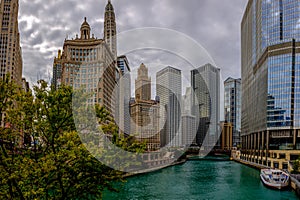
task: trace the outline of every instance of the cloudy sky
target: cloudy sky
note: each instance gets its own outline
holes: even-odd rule
[[[182,33],[202,46],[214,60],[217,67],[221,68],[222,77],[225,79],[229,76],[236,78],[240,77],[240,22],[248,0],[140,0],[112,0],[115,9],[117,21],[117,31],[121,33],[132,29],[148,27],[156,27],[170,29]],[[65,37],[72,38],[79,33],[80,26],[86,16],[94,34],[99,38],[103,38],[103,32],[104,10],[107,0],[87,0],[83,1],[73,0],[20,0],[19,23],[19,27],[21,35],[21,43],[23,51],[23,60],[24,64],[23,71],[24,76],[31,82],[35,82],[37,78],[42,78],[47,79],[51,77],[53,60],[57,53],[57,50],[62,48]],[[146,62],[153,59],[153,53],[147,59],[147,52],[143,51],[136,54],[131,53],[130,58],[130,62],[133,67],[139,63]],[[168,61],[163,61],[163,58],[155,60],[164,64],[168,64]]]

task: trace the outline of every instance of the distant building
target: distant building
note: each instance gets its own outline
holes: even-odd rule
[[[126,56],[124,55],[120,56],[118,56],[117,61],[118,67],[121,71],[122,73],[122,75],[126,75],[127,74],[131,72],[129,71],[131,71],[129,66],[129,62]]]
[[[241,96],[242,98],[241,89],[241,79],[237,79],[229,78],[224,82],[224,112],[225,122],[231,123],[233,127],[233,144],[236,148],[240,143],[241,123]]]
[[[210,64],[207,64],[199,68],[191,71],[191,75],[192,89],[194,93],[193,98],[193,114],[196,115],[198,111],[200,121],[198,127],[196,140],[197,144],[205,149],[211,149],[216,146],[219,146],[218,142],[219,138],[220,104],[220,69],[215,67]]]
[[[29,82],[27,82],[25,78],[22,78],[22,89],[26,92],[30,92],[30,89]]]
[[[144,64],[142,63],[139,69],[138,70],[138,77],[135,82],[136,89],[135,92],[136,98],[138,98],[141,100],[150,100],[151,98],[151,79],[152,78],[148,77],[148,70]]]
[[[197,125],[199,120],[196,120],[196,116],[192,115],[192,90],[189,86],[189,88],[186,88],[186,93],[182,98],[182,115],[181,119],[182,125],[182,145],[186,147],[188,147],[192,145],[196,145],[196,141]]]
[[[61,85],[62,79],[62,63],[63,65],[62,53],[60,49],[58,52],[58,56],[54,58],[53,69],[52,88],[53,87],[55,89],[59,89],[57,88]]]
[[[233,127],[231,123],[223,122],[221,122],[221,128],[220,145],[222,150],[231,150],[233,146]]]
[[[156,100],[151,100],[151,80],[148,76],[148,71],[147,67],[142,63],[138,71],[138,76],[135,82],[136,83],[135,88],[135,98],[131,99],[130,106],[130,113],[132,122],[131,127],[131,133],[136,136],[138,141],[142,142],[146,142],[148,152],[149,151],[156,151],[160,149],[160,143],[159,120],[159,110],[160,106],[158,97]]]
[[[22,51],[20,45],[20,35],[18,25],[18,20],[19,0],[4,0],[0,2],[0,16],[1,20],[0,27],[0,78],[4,78],[8,74],[10,74],[12,80],[16,81],[17,84],[21,85],[22,79]]]
[[[121,133],[125,133],[127,135],[131,134],[130,127],[131,120],[130,115],[130,108],[131,88],[131,80],[129,63],[126,56],[119,56],[117,60],[117,64],[119,69],[121,70],[121,75],[119,83],[119,98],[117,98],[119,101],[119,115],[116,115],[116,117],[119,117],[118,122],[119,128],[121,132]]]
[[[194,145],[195,145],[195,137],[197,129],[196,118],[195,116],[187,114],[182,114],[182,120],[181,118],[182,124],[182,144],[183,146],[188,147]]]
[[[182,86],[182,78],[181,71],[175,68],[169,66],[156,73],[156,85],[157,95],[160,99],[160,122],[164,123],[163,128],[161,131],[161,145],[171,147],[178,147],[182,146],[181,111]]]
[[[193,109],[192,105],[193,101],[192,96],[193,95],[191,87],[187,87],[189,88],[186,88],[186,92],[185,95],[182,96],[182,114],[191,114],[192,112],[192,107]]]

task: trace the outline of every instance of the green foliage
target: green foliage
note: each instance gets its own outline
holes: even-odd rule
[[[297,160],[293,162],[293,169],[292,173],[295,174],[299,174],[300,172],[299,173],[300,163],[300,158],[297,159]]]
[[[0,81],[0,113],[3,113],[7,111],[13,104],[13,99],[15,98],[17,91],[17,85],[13,82],[10,79],[10,75],[8,74],[4,79]],[[0,114],[0,122],[2,122],[3,118],[2,114],[1,116]]]
[[[0,82],[0,103],[1,101],[0,111],[7,114],[6,121],[11,125],[7,128],[1,128],[0,141],[0,199],[101,199],[103,190],[107,189],[112,191],[116,191],[112,186],[113,181],[122,181],[123,173],[114,170],[102,164],[89,153],[78,134],[75,126],[72,107],[72,97],[73,93],[70,87],[63,86],[57,90],[49,90],[47,84],[43,81],[38,82],[38,86],[34,86],[34,96],[30,93],[25,93],[20,89],[10,80],[6,79],[5,81]],[[104,133],[111,135],[115,144],[125,150],[135,152],[143,152],[145,146],[136,142],[130,137],[127,138],[118,136],[118,129],[109,114],[103,107],[96,106],[96,114],[99,122]],[[105,151],[96,143],[89,144],[90,148],[96,150],[98,157]]]

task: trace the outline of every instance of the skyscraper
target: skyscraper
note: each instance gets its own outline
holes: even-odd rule
[[[148,67],[147,69],[143,62],[138,70],[138,76],[135,82],[136,88],[135,93],[136,99],[146,100],[150,100],[151,98],[151,79],[152,78],[148,77]]]
[[[163,127],[161,131],[161,140],[162,146],[176,147],[182,146],[181,119],[181,109],[182,87],[182,82],[181,71],[175,68],[169,66],[156,73],[156,85],[157,95],[160,99],[160,122]]]
[[[188,147],[192,145],[195,145],[196,141],[197,125],[198,124],[196,118],[196,116],[192,115],[192,90],[189,86],[189,88],[186,88],[186,93],[182,98],[182,120],[181,118],[182,124],[182,142],[183,146]]]
[[[242,157],[248,160],[277,168],[286,168],[290,163],[276,158],[279,153],[287,160],[292,160],[300,155],[300,151],[295,152],[291,154],[289,150],[295,150],[300,149],[300,83],[300,35],[299,24],[300,12],[299,8],[300,0],[249,0],[241,25],[242,35],[241,43],[242,47],[242,137],[243,148],[244,150]]]
[[[4,0],[0,2],[0,16],[2,23],[0,23],[0,78],[4,78],[8,74],[10,74],[12,80],[16,81],[20,86],[22,83],[22,53],[20,45],[20,36],[18,26],[18,18],[19,0]]]
[[[22,53],[20,45],[20,37],[18,25],[18,18],[19,0],[2,0],[0,3],[0,18],[2,22],[0,25],[0,79],[4,79],[6,75],[10,74],[10,79],[15,81],[20,86],[22,86]],[[5,122],[5,113],[0,113],[2,115],[2,119],[0,122],[0,126],[4,126]]]
[[[120,105],[116,101],[116,94],[114,90],[117,82],[120,77],[120,71],[117,66],[116,37],[111,37],[116,35],[116,26],[114,8],[109,0],[105,8],[104,35],[105,35],[104,39],[97,39],[91,32],[90,26],[85,17],[80,29],[80,36],[76,35],[76,37],[71,39],[65,39],[62,53],[60,59],[56,58],[54,61],[53,83],[59,84],[59,67],[61,67],[61,80],[62,84],[69,85],[76,89],[83,88],[88,92],[93,92],[92,97],[88,101],[89,105],[95,103],[105,107],[112,115],[119,115],[119,110],[116,110],[116,105]]]
[[[63,62],[61,50],[58,50],[58,56],[54,58],[53,69],[53,71],[52,86],[55,90],[56,89],[61,85],[62,73],[62,60]]]
[[[126,56],[123,55],[118,57],[117,62],[118,67],[121,71],[121,78],[118,84],[119,84],[119,98],[117,98],[118,101],[120,106],[118,115],[115,116],[119,118],[118,122],[120,131],[128,135],[131,133],[130,128],[130,119],[131,121],[130,114],[130,108],[131,90],[131,80],[129,63]]]
[[[193,98],[193,111],[195,116],[199,116],[200,121],[198,127],[196,140],[197,144],[208,150],[219,144],[217,142],[219,138],[219,134],[220,128],[219,124],[220,120],[220,69],[215,67],[210,64],[207,64],[199,68],[191,71],[191,75],[192,89],[194,93]]]
[[[224,89],[225,87],[224,94],[224,111],[225,123],[231,123],[233,127],[232,126],[233,134],[233,146],[235,146],[240,145],[240,141],[241,123],[241,79],[234,79],[230,77],[224,82]]]
[[[70,40],[65,40],[63,49],[62,76],[62,84],[69,85],[75,89],[79,89],[83,87],[86,91],[93,92],[93,97],[89,98],[89,103],[96,103],[106,107],[109,112],[114,114],[115,109],[114,98],[114,92],[113,92],[116,82],[116,73],[117,69],[112,55],[105,42],[101,39],[97,39],[93,36],[90,35],[90,27],[85,18],[81,28],[81,36]]]
[[[130,111],[132,123],[131,126],[131,130],[132,134],[137,135],[137,139],[142,142],[146,142],[148,152],[149,151],[154,151],[159,150],[160,146],[159,120],[159,101],[157,97],[156,100],[151,100],[151,79],[148,75],[148,68],[143,64],[141,64],[138,70],[138,75],[137,79],[135,83],[135,99],[133,98],[130,103]]]
[[[116,23],[116,19],[114,9],[112,3],[111,5],[111,0],[108,0],[108,2],[105,9],[104,28],[104,39],[109,48],[112,53],[115,60],[116,60],[117,56],[117,38]]]

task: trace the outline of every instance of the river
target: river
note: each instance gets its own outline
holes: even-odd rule
[[[120,193],[104,192],[104,200],[182,200],[197,200],[201,199],[214,200],[277,200],[289,200],[298,199],[295,192],[291,190],[285,191],[278,191],[266,188],[261,182],[259,176],[259,171],[232,161],[217,161],[197,160],[193,161],[189,161],[182,165],[174,166],[151,173],[128,178],[126,183],[116,185]]]

